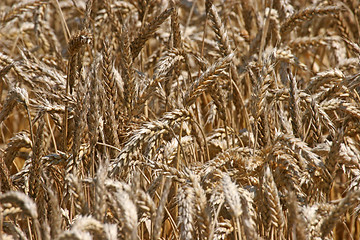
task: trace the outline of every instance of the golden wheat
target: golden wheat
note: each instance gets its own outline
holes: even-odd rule
[[[0,7],[0,239],[201,239],[360,239],[359,211],[360,161],[360,2],[355,0],[340,1],[274,0],[270,1],[180,0],[2,0]]]

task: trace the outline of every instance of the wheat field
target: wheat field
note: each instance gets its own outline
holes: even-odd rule
[[[360,52],[360,1],[354,0],[126,0],[0,0],[0,239],[68,240],[75,239],[157,239],[236,239],[288,239],[295,240],[318,239],[360,239]]]

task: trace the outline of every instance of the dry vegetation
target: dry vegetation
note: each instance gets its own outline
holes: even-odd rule
[[[360,77],[359,73],[360,39],[360,3],[356,0],[337,1],[283,0],[192,0],[0,0],[0,180],[0,239],[307,239],[359,239],[360,183]]]

